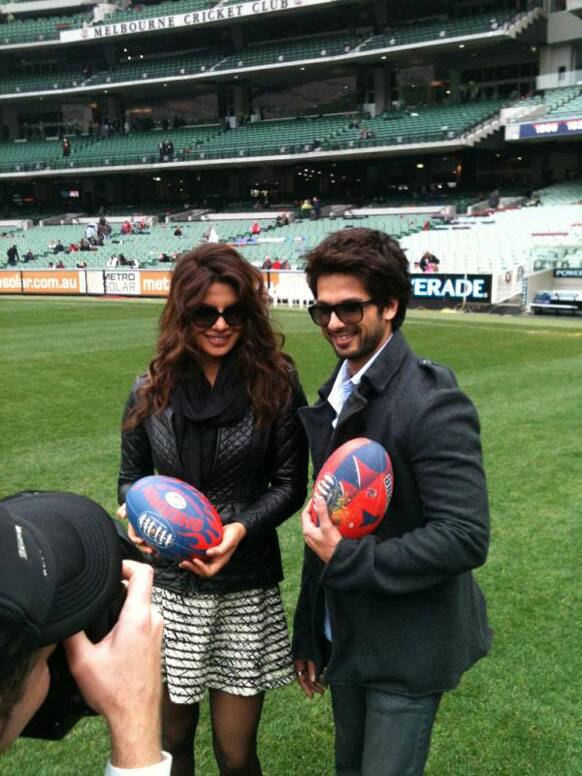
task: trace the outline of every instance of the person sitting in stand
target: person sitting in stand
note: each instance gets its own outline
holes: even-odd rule
[[[272,269],[275,270],[279,270],[283,267],[282,266],[280,259],[277,257],[276,257],[272,264]]]
[[[182,236],[183,232],[182,233],[182,229],[178,224],[174,230],[173,235],[177,237],[178,237]]]
[[[65,269],[65,265],[62,259],[59,259],[55,266],[56,269]]]
[[[269,270],[273,268],[273,263],[269,256],[266,256],[262,264],[261,268]]]
[[[34,254],[32,253],[31,249],[28,249],[27,253],[24,255],[23,260],[25,262],[29,262],[34,260],[35,258]]]
[[[207,243],[219,243],[220,239],[217,231],[213,224],[211,225],[206,234],[205,239]]]
[[[250,230],[251,235],[259,235],[261,232],[261,228],[260,224],[256,221],[251,225]]]

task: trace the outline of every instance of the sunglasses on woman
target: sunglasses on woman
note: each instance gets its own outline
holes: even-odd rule
[[[221,316],[228,326],[237,326],[242,324],[246,317],[244,309],[238,303],[225,308],[223,311],[219,311],[216,307],[208,305],[202,305],[188,312],[188,318],[191,324],[203,328],[209,328],[213,326]]]
[[[379,300],[373,299],[363,301],[351,300],[332,305],[321,303],[316,303],[308,307],[308,311],[314,323],[320,326],[327,326],[330,322],[332,313],[336,315],[342,323],[349,324],[358,324],[363,318],[364,312],[364,308],[373,304],[380,304]]]

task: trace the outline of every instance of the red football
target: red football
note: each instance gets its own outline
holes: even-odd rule
[[[221,542],[223,533],[222,521],[217,511],[205,496],[194,487],[180,480],[165,476],[152,475],[136,481],[129,490],[126,497],[126,504],[128,519],[139,536],[150,546],[167,558],[178,561],[196,556],[204,556],[207,550]]]
[[[332,522],[336,524],[344,537],[356,539],[374,531],[382,520],[389,506],[393,489],[393,472],[391,460],[385,449],[378,442],[365,438],[357,438],[347,442],[334,451],[321,468],[313,489],[313,495],[320,495],[325,499]],[[317,525],[317,518],[312,508],[312,519]]]

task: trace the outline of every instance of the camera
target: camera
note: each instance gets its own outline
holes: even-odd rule
[[[44,702],[22,732],[21,736],[30,738],[50,740],[61,740],[82,717],[98,715],[85,702],[69,669],[64,646],[60,643],[49,659],[50,685],[48,694]],[[126,590],[120,579],[119,589],[108,607],[95,622],[84,631],[94,644],[103,639],[114,626],[118,619],[125,600]],[[143,562],[143,557],[116,522],[116,528],[121,546],[122,558]]]

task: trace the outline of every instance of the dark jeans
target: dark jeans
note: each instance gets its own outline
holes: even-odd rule
[[[335,725],[335,755],[337,776],[422,776],[428,756],[432,729],[441,697],[441,693],[432,695],[417,697],[399,695],[356,685],[342,685],[336,684],[331,686],[332,700]]]

